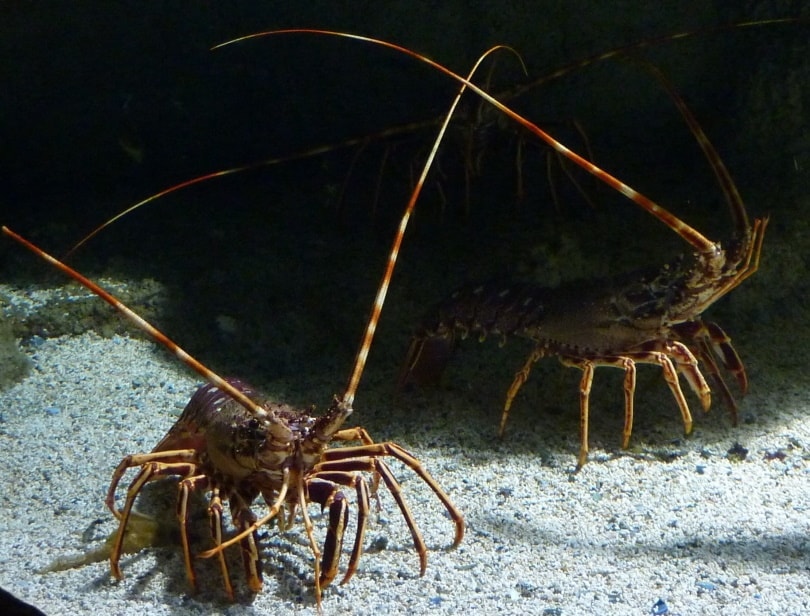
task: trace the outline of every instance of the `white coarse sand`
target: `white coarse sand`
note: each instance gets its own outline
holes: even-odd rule
[[[459,548],[451,551],[452,525],[430,490],[399,464],[392,464],[430,549],[426,576],[418,575],[418,562],[394,501],[381,489],[381,512],[373,511],[360,568],[349,584],[329,587],[323,596],[325,614],[651,614],[805,614],[810,606],[810,418],[808,397],[800,383],[775,377],[775,371],[756,370],[756,385],[743,404],[741,426],[732,429],[721,407],[709,416],[697,415],[693,437],[668,441],[679,430],[666,391],[661,396],[661,428],[648,440],[640,433],[629,453],[618,449],[619,434],[601,434],[585,469],[573,476],[575,434],[549,442],[536,438],[526,416],[513,418],[512,438],[500,443],[493,438],[495,414],[481,424],[458,422],[462,409],[434,409],[454,423],[431,422],[404,443],[433,474],[466,516],[467,534]],[[0,500],[4,505],[0,525],[0,586],[50,614],[317,614],[312,587],[312,559],[300,524],[283,534],[270,527],[262,543],[266,562],[264,591],[252,598],[245,593],[243,572],[235,558],[230,569],[240,593],[236,604],[226,603],[215,562],[197,561],[200,592],[190,594],[178,545],[150,548],[122,557],[123,581],[112,581],[106,560],[56,572],[42,573],[52,563],[95,552],[117,525],[102,503],[112,470],[124,454],[149,451],[177,417],[196,384],[173,359],[150,343],[120,336],[107,339],[90,333],[41,341],[28,349],[34,364],[30,377],[0,394]],[[139,502],[141,511],[174,523],[173,484],[170,480],[146,488]],[[310,509],[322,540],[325,520],[314,506]],[[807,365],[807,352],[796,348],[792,361]],[[444,396],[418,398],[420,404],[440,404]],[[194,539],[201,547],[211,540],[203,533]],[[650,412],[648,399],[637,412]],[[746,348],[758,348],[749,337]],[[384,394],[374,404],[385,405]]]

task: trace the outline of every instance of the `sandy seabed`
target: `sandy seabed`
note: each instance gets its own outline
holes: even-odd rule
[[[328,588],[323,599],[324,613],[456,614],[462,611],[519,614],[647,614],[666,605],[670,614],[804,614],[810,604],[810,461],[810,421],[808,397],[801,384],[758,368],[752,359],[753,391],[744,399],[741,425],[734,430],[722,412],[699,417],[692,437],[666,440],[679,430],[669,400],[661,393],[660,426],[646,423],[653,436],[636,435],[630,453],[617,449],[618,434],[596,435],[590,462],[578,475],[571,474],[577,442],[574,434],[547,441],[540,427],[513,429],[513,437],[500,444],[492,440],[493,416],[449,427],[460,401],[444,396],[416,396],[420,414],[438,418],[400,441],[422,460],[467,517],[467,535],[458,550],[448,550],[453,526],[430,491],[401,466],[395,468],[431,550],[426,575],[421,579],[409,535],[391,498],[383,493],[382,510],[372,521],[359,571],[348,585]],[[42,341],[27,350],[33,362],[32,374],[0,395],[3,464],[0,468],[0,498],[8,506],[0,524],[0,586],[51,614],[83,613],[138,614],[206,614],[315,613],[311,558],[301,527],[279,536],[272,528],[265,539],[265,589],[253,598],[242,593],[236,604],[225,603],[215,563],[199,562],[200,592],[190,595],[178,546],[151,548],[123,558],[124,581],[112,581],[106,560],[58,572],[42,573],[51,563],[97,550],[116,524],[102,503],[112,469],[124,454],[149,450],[167,430],[193,390],[196,382],[151,343],[119,336],[108,339],[87,333]],[[173,517],[173,489],[161,499],[144,495],[141,505],[150,515]],[[244,579],[236,562],[232,572],[238,586]],[[639,412],[649,412],[649,400],[638,404]],[[320,530],[326,521],[313,509]]]

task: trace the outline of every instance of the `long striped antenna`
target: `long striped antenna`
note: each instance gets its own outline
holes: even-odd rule
[[[63,256],[65,260],[105,229],[136,210],[168,195],[207,181],[278,164],[295,161],[346,148],[363,145],[373,140],[385,139],[437,125],[436,117],[421,121],[393,126],[378,132],[301,150],[288,155],[263,159],[239,166],[207,173],[181,182],[164,189],[126,208],[96,227],[81,239]],[[518,97],[533,89],[591,65],[636,51],[680,40],[714,34],[729,30],[808,22],[807,18],[792,17],[775,19],[739,22],[665,35],[643,40],[586,57],[563,66],[541,77],[500,92],[493,97],[499,100],[510,100]]]
[[[650,72],[664,89],[679,112],[695,138],[710,166],[729,206],[736,234],[742,238],[750,229],[750,224],[747,212],[737,187],[726,166],[706,134],[693,114],[671,82],[657,66],[645,60],[634,58],[637,63]]]
[[[755,28],[755,27],[787,24],[806,23],[809,19],[798,17],[781,18],[737,22],[654,37],[642,40],[589,56],[561,67],[539,78],[512,88],[504,92],[499,93],[496,97],[500,100],[516,98],[533,89],[588,66],[607,60],[645,49],[676,41],[715,34],[730,30]]]
[[[151,203],[168,195],[207,181],[274,165],[312,157],[344,148],[360,145],[368,141],[369,135],[359,137],[355,137],[336,143],[309,148],[284,156],[265,159],[239,166],[207,173],[181,182],[164,189],[126,208],[96,227],[70,248],[62,259],[67,259],[106,228],[133,212]],[[386,132],[386,136],[400,132],[405,132],[405,127],[396,127],[400,130],[392,129]],[[431,120],[424,122],[425,126],[436,123]]]
[[[178,359],[208,381],[233,398],[260,419],[272,418],[273,412],[265,409],[219,375],[208,368],[167,336],[103,288],[7,227],[2,225],[2,232],[82,285],[106,302],[133,324],[170,350]],[[406,228],[426,178],[450,121],[467,86],[462,84],[439,132],[423,169],[417,185],[412,193],[402,218],[388,258],[387,266],[374,301],[372,312],[357,355],[353,372],[342,400],[344,409],[350,409],[364,368]],[[495,46],[482,54],[466,79],[471,79],[483,60],[493,52],[502,49],[514,50],[505,46]],[[204,177],[184,183],[185,186],[201,181]],[[176,190],[183,186],[179,185],[169,190]]]
[[[467,87],[507,116],[541,139],[553,149],[620,193],[657,218],[695,248],[697,252],[704,253],[711,251],[715,246],[714,242],[649,198],[568,148],[538,126],[514,111],[489,93],[443,65],[419,53],[391,42],[360,35],[317,29],[286,29],[261,32],[240,37],[217,45],[212,49],[217,49],[227,45],[267,36],[290,34],[308,34],[338,37],[372,44],[393,50],[419,60]]]
[[[2,232],[82,285],[109,304],[131,322],[149,335],[155,340],[169,349],[178,359],[212,384],[232,397],[257,417],[263,419],[269,418],[272,414],[232,385],[222,377],[208,368],[198,360],[192,356],[167,336],[107,291],[89,279],[5,226],[2,226]]]
[[[388,257],[388,262],[375,298],[369,320],[356,357],[355,365],[342,400],[344,405],[351,407],[360,381],[390,283],[405,231],[436,154],[460,100],[472,77],[484,59],[492,53],[500,49],[507,49],[516,55],[523,65],[522,59],[513,49],[502,45],[498,45],[491,48],[481,55],[462,84],[442,124],[424,165],[421,173],[403,214]]]

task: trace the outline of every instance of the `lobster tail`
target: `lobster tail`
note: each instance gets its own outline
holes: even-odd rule
[[[451,330],[447,330],[440,334],[432,335],[425,334],[415,335],[412,339],[398,379],[398,389],[402,390],[412,384],[420,386],[438,384],[455,348],[455,333]]]

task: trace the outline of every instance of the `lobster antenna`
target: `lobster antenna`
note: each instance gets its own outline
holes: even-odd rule
[[[443,65],[421,54],[396,44],[366,36],[319,29],[288,29],[255,33],[227,41],[212,48],[216,49],[230,44],[267,36],[285,34],[310,34],[332,36],[365,42],[391,49],[421,61],[466,86],[510,118],[547,143],[550,147],[626,197],[657,218],[668,227],[676,232],[699,252],[707,252],[713,249],[715,244],[701,233],[644,195],[568,148],[549,134],[527,119],[511,109],[487,92]]]
[[[167,195],[209,180],[286,162],[312,157],[338,149],[351,147],[363,143],[368,140],[368,136],[349,138],[336,144],[318,146],[281,157],[270,158],[240,166],[212,172],[192,178],[171,186],[140,201],[126,208],[96,227],[71,247],[63,257],[63,261],[67,259],[79,249],[106,228],[139,208]],[[397,127],[386,132],[386,137],[389,133],[397,134]],[[404,132],[404,127],[398,127],[399,132]],[[433,123],[432,120],[423,124],[426,126]]]
[[[72,268],[7,227],[1,226],[2,232],[88,289],[110,305],[132,323],[168,349],[182,362],[208,381],[233,398],[260,419],[266,419],[274,414],[258,404],[219,375],[208,368],[159,330],[110,293]],[[346,405],[351,406],[370,348],[407,224],[446,129],[462,95],[467,86],[463,84],[450,109],[439,133],[403,216],[388,259],[388,264],[374,303],[372,313],[356,359],[355,367],[343,400]],[[243,167],[211,174],[177,185],[142,202],[142,204],[168,193],[215,176],[229,174],[247,168]],[[477,61],[467,78],[471,78],[483,60],[497,49],[508,49],[515,53],[511,48],[500,45],[487,50]],[[122,212],[114,220],[127,212]]]
[[[591,65],[636,51],[680,40],[719,33],[728,30],[754,28],[754,27],[807,22],[807,18],[795,17],[787,17],[762,20],[756,20],[737,22],[649,38],[592,55],[558,68],[553,72],[498,94],[496,98],[501,99],[505,97],[514,98],[522,95],[528,91],[573,72]]]
[[[372,307],[372,311],[355,360],[355,365],[342,400],[345,405],[351,407],[362,375],[384,302],[390,283],[405,231],[434,159],[451,119],[464,92],[470,84],[470,80],[484,59],[498,49],[506,49],[517,55],[525,72],[525,66],[521,58],[513,48],[499,44],[489,49],[480,56],[462,84],[440,128],[415,187],[412,192],[402,217],[389,254],[386,268],[382,278]]]
[[[664,89],[677,108],[697,142],[707,160],[724,195],[729,206],[736,233],[741,237],[745,235],[751,227],[748,216],[743,200],[731,175],[715,148],[682,97],[662,71],[652,63],[639,58],[630,58],[650,72]]]
[[[229,395],[260,419],[266,419],[275,413],[269,412],[223,378],[211,370],[183,349],[162,332],[148,322],[111,294],[92,281],[5,226],[2,226],[2,232],[76,281],[91,291],[109,304],[131,322],[158,342],[168,348],[178,359],[212,384]]]
[[[242,166],[212,172],[187,180],[169,187],[138,202],[115,215],[98,226],[80,240],[63,256],[63,261],[73,255],[76,251],[106,228],[139,208],[167,195],[208,180],[282,163],[306,158],[366,143],[371,139],[382,139],[432,126],[437,122],[433,118],[423,121],[394,126],[374,134],[351,138],[331,144],[319,146],[299,151],[290,155],[255,161]],[[535,88],[583,68],[634,51],[689,38],[705,35],[710,35],[727,30],[793,23],[802,23],[809,20],[799,17],[790,17],[756,21],[739,22],[665,35],[644,40],[589,56],[561,67],[552,72],[532,81],[498,93],[495,97],[500,100],[516,98]],[[229,44],[225,43],[216,47]]]

